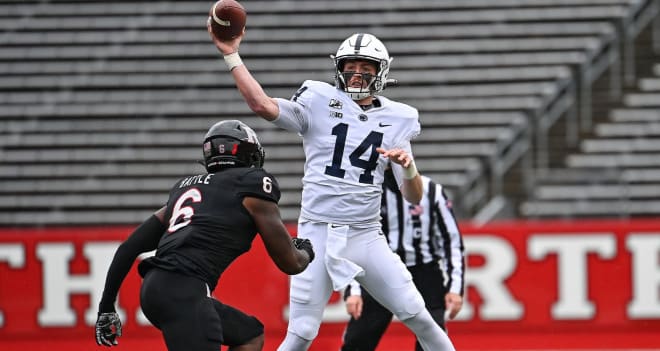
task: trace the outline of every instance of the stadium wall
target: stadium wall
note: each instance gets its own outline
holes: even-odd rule
[[[519,221],[495,223],[479,227],[461,222],[468,259],[466,302],[457,320],[448,323],[449,333],[458,350],[505,350],[594,349],[603,350],[660,349],[660,220],[600,221]],[[0,349],[5,351],[22,350],[90,350],[96,348],[93,326],[107,268],[118,245],[131,231],[133,227],[75,227],[71,228],[15,229],[0,229]],[[265,324],[267,330],[266,351],[275,350],[286,332],[288,277],[280,272],[268,257],[261,241],[257,238],[251,251],[238,259],[222,277],[215,295],[222,301],[255,315]],[[123,286],[118,302],[124,326],[124,334],[116,350],[166,350],[159,334],[140,314],[138,296],[140,280],[134,266]],[[327,308],[320,334],[311,351],[338,350],[347,316],[338,294],[334,293]],[[392,324],[378,351],[396,351],[412,349],[413,338],[401,323]]]

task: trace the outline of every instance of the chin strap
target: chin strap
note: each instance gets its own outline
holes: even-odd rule
[[[343,90],[354,100],[361,100],[371,95],[370,91],[369,90],[363,91],[363,89],[359,88],[353,88],[347,87]]]

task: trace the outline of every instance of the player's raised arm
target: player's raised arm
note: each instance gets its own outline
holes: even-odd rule
[[[240,43],[245,33],[244,31],[236,37],[228,40],[222,40],[213,34],[212,23],[212,19],[210,16],[207,24],[207,28],[215,46],[223,55],[225,62],[235,81],[237,88],[252,111],[259,116],[269,121],[276,119],[279,114],[279,109],[277,101],[266,94],[262,87],[251,74],[240,58],[239,51]]]

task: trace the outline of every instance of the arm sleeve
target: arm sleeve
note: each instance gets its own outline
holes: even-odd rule
[[[273,122],[276,126],[289,131],[296,132],[301,135],[308,129],[306,112],[306,108],[302,105],[296,102],[279,98],[276,98],[279,106],[280,114]]]
[[[281,196],[281,192],[276,178],[271,174],[259,168],[255,168],[249,170],[243,177],[241,182],[237,186],[237,194],[242,197],[254,197],[278,203]]]
[[[345,300],[350,296],[361,296],[361,287],[359,283],[355,280],[352,280],[349,284],[345,289],[344,294],[344,300]]]
[[[276,98],[280,113],[278,117],[272,123],[283,129],[296,132],[300,135],[305,134],[309,129],[311,121],[310,116],[310,110],[316,95],[315,89],[316,83],[307,79],[289,100]]]
[[[138,255],[144,252],[152,251],[157,248],[160,238],[165,230],[164,224],[154,215],[141,224],[118,248],[109,267],[101,300],[99,304],[99,313],[114,312],[115,310],[114,304],[120,287]]]

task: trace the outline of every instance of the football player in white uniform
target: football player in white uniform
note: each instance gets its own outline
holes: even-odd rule
[[[324,308],[333,290],[342,290],[352,279],[356,280],[415,333],[424,349],[428,351],[455,350],[445,332],[432,319],[404,264],[390,249],[384,236],[380,234],[380,203],[385,170],[389,161],[404,197],[411,203],[418,203],[422,196],[422,183],[412,157],[410,140],[420,133],[417,109],[379,95],[386,85],[391,59],[386,48],[379,39],[370,34],[354,34],[344,41],[332,58],[336,69],[335,86],[319,81],[305,81],[290,100],[269,97],[242,62],[238,53],[241,37],[224,42],[214,37],[208,28],[215,45],[222,54],[240,92],[251,109],[258,115],[282,128],[302,135],[305,158],[301,214],[298,225],[298,237],[310,239],[319,258],[312,262],[305,271],[291,278],[290,293],[290,318],[286,337],[278,351],[306,351],[318,333]]]

